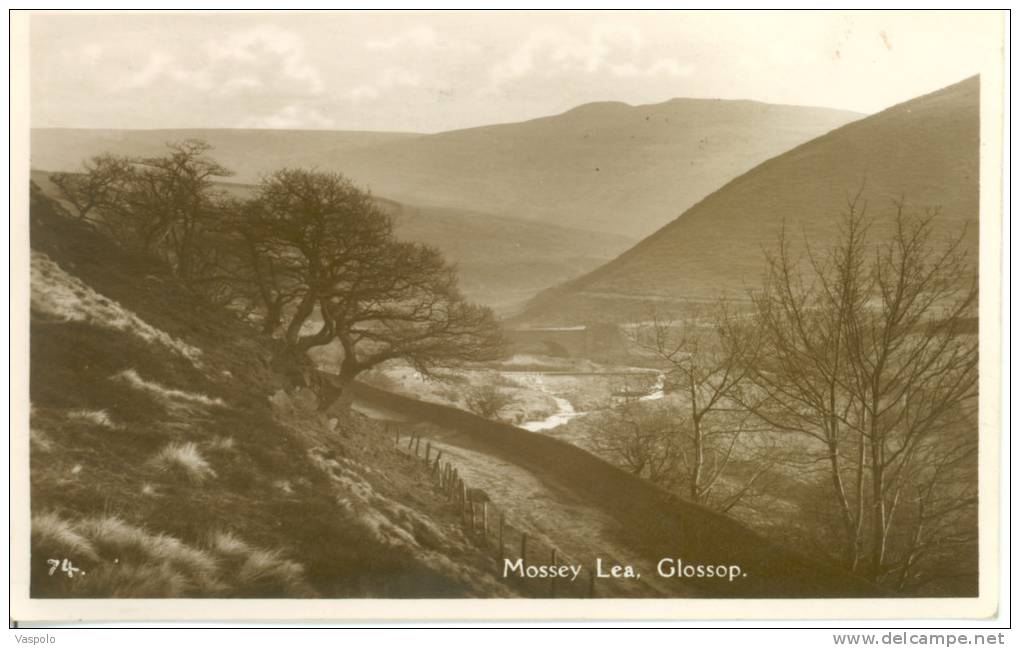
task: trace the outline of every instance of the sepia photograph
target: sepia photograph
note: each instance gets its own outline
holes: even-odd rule
[[[93,619],[294,619],[987,617],[996,613],[1004,562],[999,531],[1004,13],[997,11],[334,11],[118,12],[16,11],[11,14],[11,256],[13,328],[11,453],[12,623]]]

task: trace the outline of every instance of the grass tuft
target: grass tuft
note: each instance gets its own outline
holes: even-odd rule
[[[103,427],[109,429],[119,429],[118,425],[114,423],[105,410],[74,409],[67,413],[67,419],[73,421],[87,423],[99,427]]]
[[[203,483],[207,478],[216,478],[216,473],[201,453],[197,445],[191,441],[184,443],[171,443],[164,447],[152,460],[153,465],[159,470],[165,472],[178,472],[185,475],[191,483]]]
[[[69,523],[54,513],[47,512],[35,515],[32,519],[31,538],[34,559],[39,554],[44,554],[38,557],[45,559],[51,558],[60,559],[65,558],[92,561],[99,561],[99,555],[91,542],[81,534]]]

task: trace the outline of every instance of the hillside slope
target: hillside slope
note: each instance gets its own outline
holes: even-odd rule
[[[472,300],[496,309],[497,313],[515,312],[542,290],[582,275],[613,259],[619,252],[633,243],[633,239],[614,234],[570,228],[542,222],[532,222],[453,208],[422,207],[379,199],[394,217],[396,237],[406,240],[421,242],[438,248],[446,258],[457,265],[461,290]]]
[[[743,101],[678,99],[641,107],[618,103],[586,104],[559,115],[522,122],[454,131],[360,149],[338,157],[338,162],[354,177],[390,197],[420,204],[482,209],[497,214],[637,237],[647,235],[715,188],[763,160],[859,117],[855,113]]]
[[[31,335],[31,486],[32,540],[31,592],[34,597],[415,597],[514,596],[514,591],[495,578],[494,560],[471,543],[462,532],[459,517],[430,487],[426,468],[394,450],[390,437],[356,414],[329,418],[316,413],[314,393],[307,389],[290,390],[275,366],[273,349],[229,312],[201,303],[150,260],[124,252],[93,231],[61,215],[54,202],[34,191],[31,212],[32,276]]]
[[[863,187],[876,238],[889,233],[895,199],[904,199],[912,210],[936,205],[941,210],[934,223],[938,237],[958,236],[966,225],[965,246],[976,261],[978,236],[979,80],[975,77],[845,126],[772,159],[722,187],[651,236],[605,266],[536,297],[519,320],[530,323],[571,322],[588,319],[626,319],[638,317],[651,306],[674,303],[679,300],[711,300],[722,294],[741,300],[749,289],[758,287],[764,266],[763,249],[773,246],[784,222],[796,241],[807,240],[818,250],[832,241],[836,230],[836,216],[845,209],[848,195]]]
[[[237,182],[254,182],[259,174],[285,165],[312,166],[342,172],[381,195],[415,205],[451,207],[635,237],[648,235],[718,186],[770,157],[860,117],[855,113],[828,109],[775,105],[746,101],[677,99],[658,104],[639,106],[616,103],[586,104],[559,115],[519,123],[501,124],[415,137],[368,133],[310,135],[303,131],[208,131],[197,133],[217,147],[216,157],[238,173]],[[32,140],[32,167],[73,171],[85,157],[109,150],[134,154],[161,146],[172,133],[164,131],[35,131]]]

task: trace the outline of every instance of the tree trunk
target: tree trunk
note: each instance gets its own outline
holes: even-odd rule
[[[887,532],[887,513],[885,497],[885,483],[884,454],[882,450],[882,438],[872,439],[873,448],[872,453],[872,495],[874,503],[872,553],[871,569],[875,581],[882,576],[884,566]]]
[[[335,380],[325,381],[320,398],[319,411],[324,412],[338,406],[343,410],[349,409],[352,400],[352,396],[349,387],[361,370],[355,362],[350,362],[346,357],[342,364],[341,369]]]
[[[287,329],[285,338],[288,346],[294,346],[297,342],[299,338],[301,329],[304,323],[311,314],[315,305],[315,296],[310,290],[302,299],[298,306],[296,311]]]
[[[690,492],[692,500],[696,503],[702,503],[702,491],[701,486],[703,465],[704,461],[704,453],[703,440],[700,427],[700,421],[695,417],[693,422],[694,442],[694,464],[690,487]]]
[[[276,301],[267,302],[267,312],[263,322],[262,333],[265,335],[273,335],[279,327],[281,323],[282,311],[282,304]]]
[[[846,537],[846,562],[849,567],[857,562],[857,542],[855,526],[841,471],[838,447],[835,443],[830,442],[828,455],[833,487],[840,506]]]

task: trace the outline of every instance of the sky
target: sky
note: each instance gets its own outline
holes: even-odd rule
[[[974,75],[1001,44],[996,14],[818,12],[814,13],[706,12],[465,12],[150,14],[34,14],[30,21],[31,126],[97,128],[278,128],[433,132],[554,115],[592,101],[622,101],[636,106],[681,97],[737,99],[840,108],[868,114]]]

